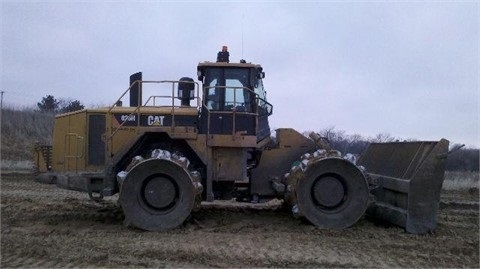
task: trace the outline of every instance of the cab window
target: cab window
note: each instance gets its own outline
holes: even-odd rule
[[[206,91],[205,102],[208,109],[215,110],[248,112],[252,112],[252,101],[253,97],[250,91],[247,89],[248,83],[249,70],[240,68],[229,68],[225,69],[215,68],[207,69],[205,80]]]

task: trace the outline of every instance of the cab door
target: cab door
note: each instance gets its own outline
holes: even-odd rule
[[[204,105],[202,109],[202,129],[204,133],[215,134],[233,135],[239,131],[246,135],[256,135],[255,96],[254,92],[247,88],[248,82],[249,70],[240,68],[211,68],[206,70],[204,89]]]

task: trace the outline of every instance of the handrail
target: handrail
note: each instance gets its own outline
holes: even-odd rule
[[[195,86],[195,95],[194,97],[197,101],[197,109],[199,108],[201,103],[201,99],[199,95],[199,83],[195,82],[185,81],[165,80],[157,81],[149,81],[135,80],[123,93],[117,100],[109,109],[107,113],[106,135],[104,138],[105,142],[111,141],[116,134],[129,120],[125,120],[118,126],[113,130],[112,122],[111,122],[114,108],[117,106],[118,102],[122,100],[125,96],[132,88],[135,83],[140,83],[143,87],[143,84],[160,84],[169,83],[172,85],[171,90],[171,94],[167,95],[151,96],[142,104],[141,100],[138,100],[138,106],[128,115],[127,119],[128,119],[135,115],[137,116],[137,128],[140,127],[140,121],[141,107],[148,107],[147,105],[152,99],[154,102],[153,107],[167,107],[166,105],[160,106],[155,106],[155,98],[166,98],[171,99],[171,106],[167,106],[172,108],[171,112],[172,118],[172,123],[171,125],[172,129],[175,128],[175,101],[179,96],[175,92],[176,87],[180,83],[193,83]],[[138,98],[140,99],[140,94]]]
[[[140,80],[136,80],[131,83],[131,84],[116,101],[112,104],[107,112],[106,117],[106,127],[105,134],[103,137],[103,139],[106,145],[107,145],[108,142],[112,140],[113,136],[117,133],[120,128],[124,126],[124,124],[128,121],[124,121],[120,124],[121,125],[114,130],[116,131],[111,132],[112,128],[112,122],[111,124],[112,118],[112,111],[118,104],[122,99],[131,89],[135,83],[142,83],[142,81]],[[139,106],[137,106],[137,107],[133,112],[129,114],[128,119],[132,116],[139,110]],[[138,104],[141,102],[137,102]],[[108,147],[105,148],[108,149]],[[108,156],[108,154],[105,155]]]
[[[259,115],[259,102],[261,101],[268,107],[266,116],[269,116],[273,107],[271,104],[264,99],[259,97],[259,95],[249,88],[241,86],[208,86],[204,87],[204,91],[208,91],[208,89],[223,89],[226,95],[226,90],[233,90],[233,103],[232,110],[225,110],[216,110],[210,109],[205,103],[205,99],[202,105],[208,113],[207,126],[207,135],[210,135],[210,122],[211,114],[232,114],[232,136],[235,136],[236,124],[236,114],[245,115],[250,115],[255,116],[255,133],[259,132],[258,131],[258,117],[264,115]],[[237,102],[237,89],[246,90],[253,96],[254,100],[254,105],[252,108],[253,112],[241,111],[237,111],[237,103],[243,103],[241,102]],[[249,102],[253,100],[247,100]],[[225,101],[224,105],[227,103]]]
[[[125,125],[128,120],[124,120],[109,136],[105,138],[105,140],[106,142],[111,140],[116,133]],[[129,114],[127,118],[128,119],[137,114],[137,118],[139,118],[139,114],[140,106],[137,106],[134,111]],[[111,116],[109,112],[107,119],[108,117],[109,122],[108,123],[107,128],[110,129],[111,123]],[[137,126],[139,125],[139,121],[138,120]]]
[[[199,83],[197,82],[184,81],[168,80],[163,80],[159,81],[141,81],[144,83],[158,84],[165,83],[171,83],[172,85],[172,91],[171,95],[159,96],[150,96],[144,104],[143,106],[146,106],[151,99],[155,97],[170,98],[171,98],[172,102],[172,107],[174,107],[174,103],[175,99],[179,97],[179,96],[175,94],[175,85],[181,83],[191,83],[195,85],[195,90],[196,94],[193,98],[197,100],[197,104],[196,107],[199,108],[201,103],[201,99],[199,93]]]
[[[127,93],[131,90],[132,86],[136,83],[142,83],[142,81],[141,80],[137,80],[133,82],[127,89],[114,103],[109,109],[107,112],[107,114],[110,114],[114,107],[118,106],[117,105]]]

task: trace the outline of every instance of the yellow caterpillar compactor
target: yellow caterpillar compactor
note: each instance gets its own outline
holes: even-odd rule
[[[83,110],[56,116],[52,146],[37,145],[34,150],[38,182],[55,183],[59,187],[88,193],[93,200],[119,193],[119,201],[125,216],[125,223],[145,230],[163,230],[180,226],[202,201],[225,200],[260,203],[276,198],[283,199],[295,216],[304,217],[314,225],[324,228],[345,228],[355,224],[365,214],[404,227],[407,232],[418,234],[432,232],[435,228],[449,142],[445,139],[435,142],[403,142],[371,144],[357,160],[330,148],[318,134],[312,133],[309,138],[292,129],[278,129],[273,137],[267,119],[272,113],[272,105],[267,101],[263,84],[265,74],[261,65],[244,62],[232,63],[220,52],[217,62],[202,62],[197,65],[199,83],[186,76],[177,81],[143,81],[141,72],[130,76],[130,86],[111,107]],[[122,106],[123,99],[129,99],[129,106]]]

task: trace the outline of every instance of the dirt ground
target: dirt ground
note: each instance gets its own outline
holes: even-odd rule
[[[435,233],[421,236],[408,234],[398,227],[379,225],[368,219],[363,219],[351,228],[344,230],[321,230],[276,208],[275,202],[266,206],[271,209],[261,210],[255,207],[220,209],[211,204],[202,206],[183,227],[165,232],[147,232],[123,226],[123,214],[116,204],[116,196],[99,204],[90,200],[86,194],[59,189],[52,185],[45,185],[33,181],[31,176],[10,174],[1,177],[1,268],[28,267],[42,268],[61,267],[222,267],[466,267],[479,267],[479,212],[478,191],[443,191],[438,227]]]

